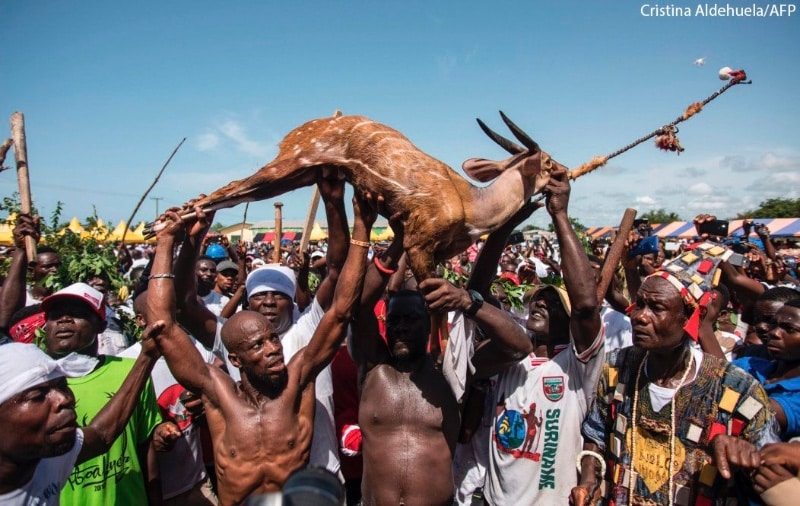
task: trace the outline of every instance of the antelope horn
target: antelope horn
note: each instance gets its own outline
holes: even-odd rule
[[[516,125],[501,111],[499,110],[501,117],[513,134],[525,147],[533,153],[537,153],[541,151],[539,145],[534,141],[521,129]]]
[[[510,140],[503,137],[492,130],[480,119],[476,118],[479,125],[486,135],[511,154],[517,154],[522,153],[525,149]]]

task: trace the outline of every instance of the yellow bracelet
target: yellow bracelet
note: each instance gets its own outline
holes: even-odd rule
[[[354,245],[363,247],[368,248],[370,247],[370,243],[368,242],[352,239],[351,238],[350,243]]]

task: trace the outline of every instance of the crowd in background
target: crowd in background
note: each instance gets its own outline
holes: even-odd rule
[[[343,252],[364,246],[368,267],[386,276],[371,308],[383,338],[365,346],[383,348],[374,360],[358,350],[358,328],[329,345],[336,347],[308,381],[316,384],[313,439],[298,459],[329,471],[345,486],[347,504],[386,504],[397,498],[380,486],[378,447],[386,455],[405,451],[398,443],[376,442],[377,428],[364,426],[364,403],[375,413],[376,364],[399,352],[392,338],[391,297],[418,289],[425,296],[423,308],[445,308],[448,325],[424,344],[437,374],[449,380],[448,401],[436,401],[457,413],[453,436],[444,447],[452,477],[430,476],[445,481],[444,491],[426,503],[436,487],[407,469],[409,483],[400,486],[406,504],[527,504],[602,500],[615,504],[711,504],[720,498],[791,505],[800,464],[800,399],[800,277],[797,241],[772,239],[768,229],[746,222],[743,238],[700,234],[701,225],[716,219],[704,214],[694,219],[699,232],[694,240],[665,241],[651,235],[646,224],[631,231],[604,297],[593,308],[586,277],[595,289],[611,243],[581,238],[557,224],[567,212],[555,203],[559,188],[552,188],[547,202],[557,233],[511,243],[502,237],[495,258],[483,259],[499,240],[491,235],[437,266],[438,284],[418,286],[397,243],[364,242],[328,215],[331,238],[299,251],[300,241],[285,243],[278,253],[269,244],[231,243],[223,236],[206,236],[208,224],[185,222],[183,229],[160,233],[158,244],[119,246],[114,276],[103,267],[62,287],[45,282],[69,259],[40,242],[34,262],[27,262],[24,238],[40,239],[38,218],[19,214],[14,230],[15,246],[3,251],[8,267],[0,292],[0,329],[5,348],[0,401],[0,462],[20,459],[13,430],[37,424],[20,409],[11,420],[11,403],[31,403],[30,390],[68,378],[72,394],[64,393],[66,384],[53,386],[78,412],[83,449],[66,444],[41,458],[72,452],[72,466],[49,473],[62,476],[61,504],[210,504],[237,502],[244,496],[231,492],[244,477],[229,477],[220,458],[217,413],[209,414],[208,384],[182,384],[177,355],[188,354],[236,381],[255,384],[240,351],[234,351],[224,326],[255,311],[280,333],[285,363],[322,339],[316,332],[325,315],[342,310],[343,288],[362,281],[366,293],[370,272]],[[663,349],[647,341],[660,339],[659,313],[669,310],[660,281],[668,278],[686,304],[685,353],[667,355],[683,347],[684,338]],[[574,430],[540,401],[514,399],[512,389],[543,389],[544,396],[578,419]],[[38,474],[0,474],[1,494],[14,504],[34,504],[11,495],[31,481],[44,479]],[[174,353],[155,336],[176,332],[155,308],[159,306],[191,337],[191,346]],[[656,369],[639,348],[675,358],[681,370],[663,372],[668,381],[658,385]],[[13,368],[14,360],[48,370],[16,388],[13,383],[27,372]],[[480,367],[487,341],[506,354],[485,371]],[[45,351],[26,362],[28,350],[8,343],[29,344]],[[418,452],[408,466],[437,470],[419,459],[433,455]],[[715,399],[706,410],[688,407],[704,396]],[[646,400],[639,401],[639,383],[652,380]],[[493,302],[503,315],[481,315]],[[59,426],[44,439],[57,440],[66,426]],[[718,435],[730,438],[729,446],[711,444]],[[518,331],[530,344],[508,343]],[[517,329],[499,331],[500,322],[512,321]],[[78,365],[62,363],[65,356],[82,357]],[[687,427],[675,412],[684,402]],[[118,427],[107,420],[110,416],[130,422]],[[276,489],[297,466],[288,465]],[[488,279],[484,290],[475,285],[479,276]],[[536,326],[541,317],[550,323],[543,331]],[[361,209],[361,219],[370,227],[368,213]],[[56,504],[57,489],[45,495]],[[121,276],[125,287],[111,284]],[[122,400],[134,405],[125,413]]]

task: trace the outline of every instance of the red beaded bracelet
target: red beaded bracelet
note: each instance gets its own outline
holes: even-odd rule
[[[373,258],[374,263],[377,269],[381,272],[385,274],[390,275],[395,274],[396,270],[393,270],[386,267],[381,263],[379,258],[376,254]]]

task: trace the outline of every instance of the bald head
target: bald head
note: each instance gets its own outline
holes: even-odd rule
[[[263,315],[255,311],[244,310],[236,313],[226,321],[221,330],[221,337],[224,345],[230,351],[238,350],[242,343],[248,336],[256,333],[265,332],[271,335],[275,330],[271,322]]]

